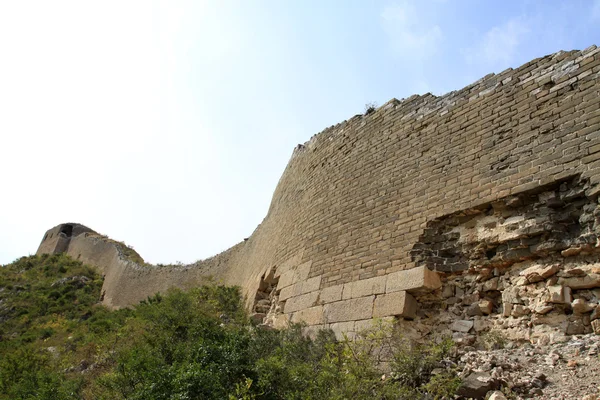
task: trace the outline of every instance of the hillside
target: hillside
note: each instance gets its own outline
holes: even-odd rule
[[[324,330],[312,338],[304,336],[298,324],[280,331],[256,327],[247,317],[238,288],[210,285],[183,292],[174,290],[163,296],[156,295],[132,309],[112,311],[98,304],[102,279],[94,269],[63,254],[24,257],[0,269],[0,399],[347,399],[440,398],[455,392],[460,381],[450,368],[444,373],[431,374],[451,352],[451,342],[446,340],[413,348],[384,325],[365,331],[363,340],[353,342],[336,340],[333,332]],[[386,364],[387,378],[377,367]]]

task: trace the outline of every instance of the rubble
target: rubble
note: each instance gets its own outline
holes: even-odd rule
[[[592,334],[572,336],[568,342],[552,344],[510,343],[513,345],[494,350],[458,348],[456,363],[464,382],[458,394],[464,397],[478,399],[526,399],[531,398],[551,400],[579,400],[584,398],[595,399],[600,398],[600,360],[598,356],[600,345],[600,336]]]

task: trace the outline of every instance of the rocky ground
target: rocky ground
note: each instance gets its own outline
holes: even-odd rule
[[[455,361],[465,384],[460,392],[464,397],[487,398],[491,400],[531,398],[565,400],[600,400],[600,334],[571,335],[565,342],[545,345],[539,344],[533,345],[528,343],[522,344],[509,343],[502,349],[482,351],[466,346],[459,349]]]

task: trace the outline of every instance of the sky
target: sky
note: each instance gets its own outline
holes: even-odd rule
[[[249,236],[266,215],[272,195],[295,146],[324,129],[365,111],[366,103],[383,104],[391,99],[430,92],[436,95],[459,89],[492,72],[497,73],[559,50],[583,49],[600,42],[600,0],[536,1],[431,0],[427,1],[323,0],[106,1],[0,1],[0,265],[35,252],[46,230],[62,222],[78,222],[132,246],[150,263],[189,263],[215,255]]]

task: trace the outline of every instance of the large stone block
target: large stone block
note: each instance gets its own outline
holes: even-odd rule
[[[292,297],[297,296],[315,291],[319,289],[321,282],[321,276],[317,276],[306,280],[297,282],[288,286],[282,288],[279,295],[279,300],[284,301]]]
[[[429,292],[437,289],[441,287],[441,281],[437,273],[430,271],[425,265],[408,270],[395,272],[387,276],[386,287],[386,293],[390,293],[400,291],[407,291],[410,293],[417,294]]]
[[[294,282],[295,270],[291,269],[279,275],[279,280],[277,286],[277,288],[281,290],[293,284]]]
[[[400,316],[405,318],[412,319],[416,316],[417,303],[413,296],[404,291],[400,291],[377,296],[374,301],[373,316],[375,318],[391,316]]]
[[[301,288],[301,283],[297,283],[297,284],[290,285],[285,287],[280,291],[279,296],[279,301],[285,301],[290,298],[298,295],[302,294],[300,290]]]
[[[275,278],[279,277],[286,272],[291,270],[293,269],[300,264],[302,257],[302,252],[300,252],[295,255],[281,264],[276,270],[274,274]]]
[[[374,296],[367,296],[367,297],[338,301],[338,302],[326,304],[324,307],[325,317],[327,323],[350,321],[372,318]]]
[[[300,310],[304,309],[309,308],[315,305],[318,298],[319,292],[315,291],[310,293],[305,294],[289,298],[286,302],[284,308],[284,313],[291,313]]]
[[[309,261],[299,265],[295,270],[294,278],[293,279],[293,283],[306,281],[308,278],[312,264],[312,261]]]
[[[298,283],[301,284],[301,292],[302,294],[312,292],[318,290],[319,290],[321,283],[321,275],[314,277]]]
[[[451,331],[467,333],[474,327],[474,322],[470,320],[456,320],[458,321],[454,321],[450,326]]]
[[[308,325],[316,325],[323,324],[324,321],[323,306],[317,306],[297,311],[292,314],[291,320],[293,323],[297,323],[304,322]]]
[[[371,278],[347,283],[344,286],[342,299],[346,299],[362,297],[371,295],[385,293],[386,279],[388,278],[385,276],[380,276]]]
[[[307,280],[310,272],[310,269],[312,265],[312,261],[308,261],[295,267],[293,267],[284,272],[281,273],[277,286],[281,290],[284,288],[299,282],[303,282]]]
[[[335,285],[337,286],[332,286],[325,288],[320,291],[319,303],[323,304],[330,303],[338,301],[342,299],[342,294],[344,285]]]

